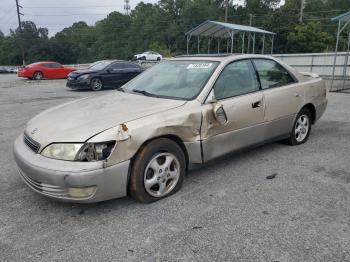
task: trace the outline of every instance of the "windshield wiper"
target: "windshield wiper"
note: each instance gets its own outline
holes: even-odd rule
[[[123,92],[125,92],[125,90],[121,87],[117,87],[116,90]]]
[[[144,90],[133,89],[132,91],[136,93],[138,93],[142,94],[146,96],[155,97],[159,97],[157,95],[150,93]]]

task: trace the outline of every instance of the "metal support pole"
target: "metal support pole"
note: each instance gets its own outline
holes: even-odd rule
[[[199,55],[199,51],[200,39],[198,35],[197,42],[197,52]]]
[[[332,79],[331,84],[330,91],[332,91],[334,82],[335,70],[337,58],[339,42],[340,32],[341,22],[339,19],[338,23],[338,27],[337,36],[335,52],[333,64]]]
[[[311,61],[310,72],[314,71],[313,70],[314,60],[314,56],[312,53],[311,57]]]
[[[273,54],[274,40],[274,34],[272,37],[271,51],[271,56]]]
[[[218,55],[220,52],[220,38],[218,38]]]
[[[348,36],[347,51],[345,58],[344,66],[343,71],[343,81],[342,90],[344,90],[345,86],[345,80],[347,76],[346,77],[347,73],[347,68],[349,59],[350,43],[350,32],[348,32]]]
[[[253,43],[252,52],[254,55],[255,51],[255,38],[256,34],[254,32],[253,37]]]
[[[263,38],[262,49],[262,54],[264,54],[265,46],[265,34],[263,34]]]
[[[231,31],[231,55],[233,52],[233,45],[234,35],[233,31]]]
[[[227,44],[227,48],[226,53],[228,54],[229,43],[229,39],[227,37],[227,42],[226,42]]]
[[[242,55],[244,52],[244,44],[245,32],[243,32],[242,39]]]
[[[251,52],[250,51],[250,44],[251,32],[249,32],[248,37],[248,42],[247,53]],[[253,15],[251,14],[249,14],[250,19],[249,22],[249,26],[252,26],[252,21]]]
[[[189,42],[191,38],[191,35],[188,35],[187,38],[187,56],[189,53]]]
[[[211,39],[209,36],[208,41],[208,54],[210,54],[210,49]]]

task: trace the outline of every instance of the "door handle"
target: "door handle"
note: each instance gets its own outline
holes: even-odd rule
[[[300,94],[296,93],[295,96],[297,98],[301,97],[300,96]]]
[[[257,102],[252,103],[252,108],[259,108],[261,105],[261,100],[259,101],[255,101]]]

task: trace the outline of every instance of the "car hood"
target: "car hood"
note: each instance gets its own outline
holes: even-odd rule
[[[103,131],[121,124],[167,110],[184,105],[186,101],[173,100],[149,97],[140,95],[119,92],[115,92],[104,95],[91,97],[69,102],[65,104],[49,109],[41,113],[28,122],[26,126],[25,131],[31,138],[40,143],[42,147],[55,142],[83,142]]]

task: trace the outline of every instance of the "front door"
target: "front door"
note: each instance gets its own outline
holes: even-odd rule
[[[247,59],[233,62],[225,67],[213,87],[216,103],[203,104],[203,123],[201,131],[201,135],[203,150],[203,160],[206,161],[244,147],[260,142],[264,140],[264,117],[265,103],[263,95],[260,89],[258,78],[251,61]],[[214,114],[214,108],[222,107],[224,116],[227,120],[226,124],[219,123]]]

